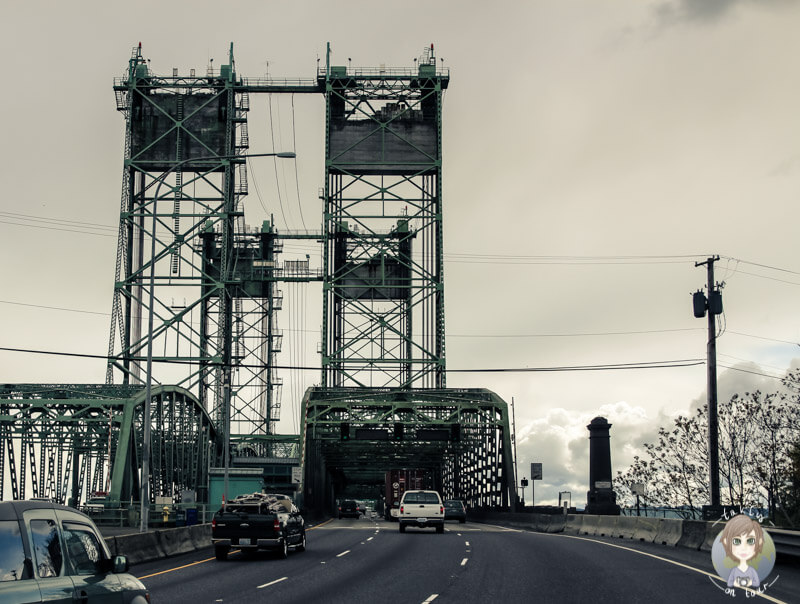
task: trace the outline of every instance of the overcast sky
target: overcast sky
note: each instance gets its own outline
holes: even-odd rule
[[[0,200],[0,347],[104,355],[107,348],[121,186],[124,122],[114,105],[113,78],[123,75],[132,48],[140,41],[153,71],[163,74],[225,63],[232,41],[239,75],[311,78],[330,41],[335,65],[409,67],[431,42],[452,76],[444,101],[443,180],[447,362],[448,369],[544,368],[705,359],[706,322],[692,316],[691,293],[705,284],[706,270],[694,264],[718,253],[717,279],[725,282],[723,333],[718,343],[721,394],[754,387],[774,388],[800,350],[800,263],[796,257],[800,204],[800,69],[800,4],[792,0],[596,0],[372,2],[351,1],[111,2],[45,2],[35,0],[4,7],[0,35],[7,76],[0,100],[2,196]],[[564,489],[582,506],[588,486],[588,422],[598,414],[610,419],[614,470],[624,469],[640,446],[673,417],[705,400],[706,366],[678,368],[562,372],[450,373],[448,387],[489,387],[515,406],[520,475],[529,476],[530,462],[543,462],[544,480],[536,484],[536,503],[554,503]],[[252,225],[274,212],[279,228],[319,228],[321,204],[316,195],[324,180],[324,101],[320,95],[251,97],[250,152],[297,149],[297,160],[253,165],[247,219]],[[0,382],[102,383],[106,372],[103,361],[0,352]],[[306,310],[304,320],[281,316],[283,329],[297,329],[306,351],[304,363],[316,364],[321,292],[311,287],[293,294]],[[295,432],[299,397],[320,375],[286,376],[281,431]],[[318,263],[319,250],[287,247],[286,259],[308,253]]]

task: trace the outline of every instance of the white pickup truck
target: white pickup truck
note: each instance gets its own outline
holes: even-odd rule
[[[428,490],[409,490],[404,493],[400,502],[399,513],[399,532],[405,532],[406,527],[412,526],[420,528],[434,527],[437,533],[444,533],[444,508],[439,492]]]

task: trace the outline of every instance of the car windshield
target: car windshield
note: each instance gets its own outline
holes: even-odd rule
[[[418,492],[420,493],[410,492],[405,494],[404,503],[413,504],[434,504],[439,503],[439,499],[437,493]]]

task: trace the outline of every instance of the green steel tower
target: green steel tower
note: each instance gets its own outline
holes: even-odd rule
[[[437,67],[432,44],[413,69],[354,69],[330,65],[330,48],[319,81],[326,97],[326,176],[324,198],[324,294],[322,357],[324,387],[411,388],[441,388],[445,386],[445,365],[441,171],[442,95],[449,82],[449,71]]]
[[[142,384],[151,376],[153,382],[178,385],[194,393],[215,422],[230,434],[269,435],[279,414],[278,381],[273,372],[275,354],[279,351],[281,338],[273,313],[281,304],[275,284],[275,257],[280,248],[272,225],[266,221],[258,231],[245,227],[242,201],[247,192],[247,165],[249,92],[236,75],[232,44],[228,63],[205,73],[184,75],[160,76],[152,73],[138,46],[133,52],[125,76],[114,83],[118,109],[126,120],[125,148],[119,236],[106,383]]]

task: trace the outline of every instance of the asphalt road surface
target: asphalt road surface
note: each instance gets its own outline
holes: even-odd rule
[[[188,602],[193,604],[253,602],[298,603],[420,603],[611,602],[732,602],[800,602],[800,568],[795,564],[777,565],[759,594],[737,590],[735,594],[726,593],[724,583],[715,575],[709,553],[609,539],[541,534],[482,524],[447,522],[444,535],[434,531],[410,529],[400,535],[397,524],[378,519],[361,518],[330,521],[308,529],[306,552],[291,552],[285,561],[265,552],[249,558],[234,550],[226,562],[215,561],[212,548],[132,567],[131,572],[149,588],[154,604]]]

